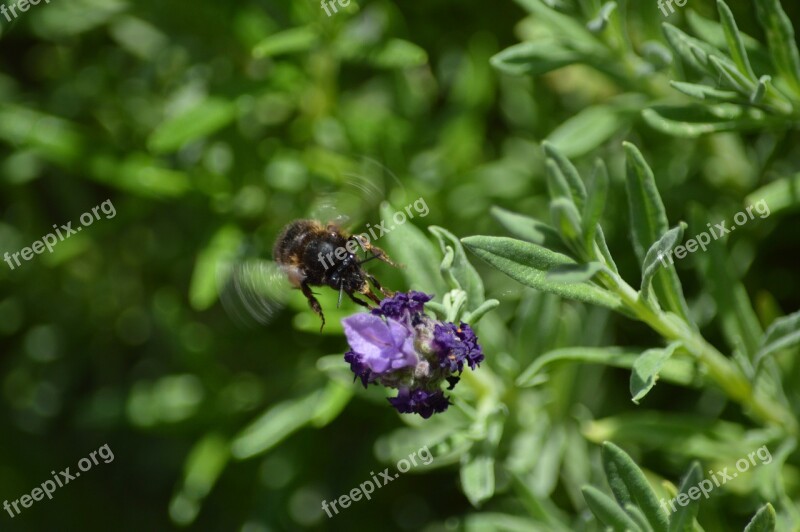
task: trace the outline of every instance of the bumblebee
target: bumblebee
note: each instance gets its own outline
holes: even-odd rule
[[[311,290],[311,286],[328,286],[339,291],[338,307],[341,303],[344,292],[358,305],[370,308],[370,303],[356,297],[356,293],[364,296],[377,305],[381,301],[373,291],[370,283],[385,296],[393,295],[391,291],[384,289],[375,277],[363,269],[362,265],[370,260],[377,259],[393,266],[398,267],[383,250],[373,245],[361,235],[350,235],[332,222],[326,225],[316,220],[295,220],[284,227],[276,240],[273,251],[274,260],[286,275],[293,286],[300,289],[307,299],[312,310],[319,315],[322,321],[321,331],[325,323],[324,315],[320,304]],[[359,261],[357,253],[359,247],[371,256]]]

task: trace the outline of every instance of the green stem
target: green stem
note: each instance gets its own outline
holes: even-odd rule
[[[791,412],[783,405],[757,392],[750,381],[734,363],[705,340],[702,335],[678,317],[665,313],[642,302],[634,289],[618,276],[609,272],[605,272],[601,277],[608,288],[617,294],[628,308],[641,320],[669,341],[680,341],[684,347],[705,369],[709,378],[719,386],[729,398],[745,407],[746,413],[765,422],[779,425],[791,434],[798,435],[797,422]]]

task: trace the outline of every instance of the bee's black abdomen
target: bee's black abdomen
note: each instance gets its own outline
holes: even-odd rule
[[[312,220],[296,220],[286,226],[276,240],[273,250],[273,257],[276,262],[283,264],[300,264],[303,252],[307,245],[307,241],[318,238],[320,233],[324,229],[319,222]]]

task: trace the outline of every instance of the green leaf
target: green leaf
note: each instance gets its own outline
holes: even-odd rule
[[[391,254],[395,261],[403,265],[403,273],[409,285],[415,289],[441,297],[448,291],[439,270],[440,259],[435,247],[422,231],[411,223],[407,222],[394,228],[385,235]],[[388,203],[384,202],[380,208],[382,220],[390,220],[394,212]]]
[[[629,114],[612,105],[595,105],[586,108],[562,123],[548,135],[547,140],[553,148],[558,149],[565,157],[579,157],[588,153],[602,145],[629,123]]]
[[[684,232],[687,226],[683,221],[678,226],[668,231],[657,241],[651,246],[646,255],[642,267],[642,275],[641,292],[643,300],[648,300],[651,282],[660,267],[669,268],[664,258],[666,255],[670,260],[669,264],[672,265],[672,260],[668,255],[682,240]]]
[[[640,400],[654,387],[659,374],[667,360],[672,356],[677,348],[680,344],[677,341],[664,348],[649,349],[640,355],[634,364],[630,380],[630,388],[632,399],[635,404],[639,404]]]
[[[218,285],[218,278],[219,268],[229,260],[235,253],[242,241],[243,235],[235,225],[225,225],[216,231],[209,243],[199,254],[196,261],[189,288],[189,301],[194,310],[204,310],[210,307],[216,301],[222,287]]]
[[[796,94],[800,97],[800,56],[795,39],[795,33],[790,19],[783,9],[779,0],[755,0],[758,17],[765,30],[772,59],[776,69]]]
[[[634,502],[643,512],[656,532],[667,532],[669,524],[667,515],[660,506],[657,497],[640,468],[636,464],[622,449],[610,442],[604,442],[602,449],[603,466],[613,491],[616,484],[618,490],[613,493],[621,505]]]
[[[530,75],[537,76],[578,62],[582,59],[581,55],[556,43],[548,42],[524,42],[512,46],[494,55],[490,61],[491,65],[501,71],[513,75]]]
[[[755,205],[761,202],[766,206],[768,215],[800,208],[800,173],[794,175],[781,178],[768,184],[753,192],[746,198],[745,202],[749,205]]]
[[[605,265],[614,272],[618,274],[618,269],[614,261],[606,242],[602,227],[599,223],[596,227],[596,234],[595,241],[605,262]]]
[[[720,104],[716,106],[708,105],[671,106],[655,105],[651,108],[643,111],[642,116],[649,125],[655,129],[669,135],[685,138],[695,138],[699,136],[713,133],[729,131],[746,131],[762,129],[770,124],[763,111],[731,104]]]
[[[567,198],[560,197],[551,201],[550,206],[551,215],[553,224],[560,234],[565,242],[570,244],[579,251],[583,246],[582,231],[581,227],[582,223],[580,215],[575,205]]]
[[[587,194],[585,186],[577,170],[570,160],[559,151],[558,147],[547,141],[543,141],[542,146],[548,159],[554,162],[555,166],[548,165],[548,172],[558,170],[559,181],[566,181],[569,189],[571,199],[579,210],[583,209]]]
[[[625,532],[626,531],[643,532],[633,519],[619,506],[608,496],[593,486],[586,486],[582,488],[582,492],[587,505],[597,519],[605,525],[610,527],[615,531]]]
[[[252,53],[253,57],[258,58],[270,57],[290,53],[309,51],[319,40],[319,32],[310,26],[304,26],[289,29],[275,33],[265,38],[254,47]]]
[[[250,458],[268,451],[308,423],[315,417],[322,390],[318,390],[302,398],[284,401],[271,407],[261,416],[242,430],[232,441],[231,450],[233,457],[239,460]]]
[[[327,425],[337,417],[344,409],[350,401],[354,394],[352,386],[347,386],[335,380],[331,380],[326,386],[321,394],[313,416],[310,421],[314,427],[323,427]]]
[[[473,506],[478,507],[484,501],[489,499],[494,493],[495,480],[494,475],[494,457],[484,453],[474,454],[471,452],[464,456],[464,460],[460,469],[460,477],[462,489],[470,502]]]
[[[230,454],[228,442],[220,435],[212,433],[205,436],[194,445],[188,454],[184,466],[181,486],[172,498],[169,504],[169,511],[172,522],[182,526],[190,525],[196,518],[199,513],[202,501],[210,492],[228,463]]]
[[[685,505],[676,504],[676,511],[671,515],[669,532],[694,532],[694,521],[699,509],[700,502],[690,498],[689,504]],[[698,485],[703,478],[703,472],[699,462],[694,461],[682,480],[678,489],[678,494],[687,493],[690,488]]]
[[[702,100],[721,101],[734,101],[741,98],[739,93],[732,91],[721,90],[705,85],[676,81],[670,81],[671,86],[682,93],[694,98]]]
[[[518,238],[547,248],[555,251],[564,252],[568,251],[564,246],[560,236],[556,230],[550,226],[533,218],[519,214],[497,207],[492,207],[490,213],[505,229]]]
[[[770,325],[761,341],[760,348],[757,355],[756,360],[760,363],[767,357],[771,356],[780,351],[797,347],[800,343],[800,311],[776,320]]]
[[[546,277],[551,281],[571,284],[574,283],[581,283],[589,281],[600,271],[604,269],[603,265],[597,262],[591,262],[589,263],[559,266],[549,271]]]
[[[653,532],[653,529],[650,525],[645,515],[638,507],[631,504],[626,504],[623,508],[628,515],[633,519],[642,531],[647,532]]]
[[[570,284],[554,282],[547,279],[547,273],[555,267],[575,263],[568,257],[533,244],[504,237],[472,236],[461,240],[468,249],[497,269],[526,286],[576,300],[621,310],[622,304],[618,297],[593,285],[585,283],[577,284]]]
[[[554,350],[540,356],[527,368],[520,375],[515,382],[518,387],[532,387],[542,380],[540,374],[545,367],[555,364],[568,363],[600,364],[619,368],[632,369],[642,353],[636,351],[628,350],[618,347],[593,348],[589,347],[571,347]],[[669,358],[661,370],[660,378],[668,382],[683,386],[695,386],[699,379],[694,365],[691,361],[675,358]]]
[[[652,243],[656,241],[668,231],[667,218],[660,195],[657,189],[653,172],[638,149],[633,144],[625,143],[627,162],[626,182],[628,195],[634,249],[641,262],[645,261],[647,251]],[[688,311],[680,281],[674,269],[657,271],[653,279],[654,290],[663,308],[673,312],[690,323]]]
[[[217,97],[209,97],[159,124],[148,139],[148,147],[152,152],[161,154],[176,151],[188,142],[207,136],[231,123],[235,117],[235,105],[231,102]]]
[[[727,4],[722,0],[717,0],[717,5],[720,16],[721,23],[732,59],[739,69],[741,73],[747,76],[752,80],[756,80],[756,75],[753,70],[748,57],[742,35],[740,33],[732,13]]]
[[[449,245],[454,251],[453,261],[450,269],[460,288],[467,293],[469,308],[474,309],[483,304],[485,298],[483,281],[480,276],[468,260],[460,240],[451,233],[445,229],[437,226],[431,226],[427,229],[438,239],[442,252],[446,254],[446,249]]]
[[[569,47],[584,54],[594,56],[598,58],[607,55],[606,48],[602,42],[590,32],[574,17],[559,12],[540,0],[515,0],[518,4],[533,14],[548,27],[552,29],[553,34],[563,38],[568,39]]]
[[[733,350],[743,347],[749,360],[754,361],[759,348],[759,341],[763,334],[763,330],[744,286],[736,273],[730,258],[722,242],[715,242],[708,246],[705,253],[697,254],[697,262],[704,285],[715,301],[723,335],[729,347]],[[692,225],[696,240],[711,239],[707,231],[701,231],[707,227],[708,213],[696,207],[692,212]]]
[[[605,164],[602,160],[598,160],[595,165],[587,194],[587,200],[581,217],[585,248],[590,251],[590,256],[594,256],[592,253],[598,226],[606,204],[608,191],[608,173]]]
[[[616,1],[609,1],[602,6],[598,12],[597,16],[586,24],[587,29],[596,34],[604,31],[608,24],[611,16],[618,6]]]
[[[718,78],[723,85],[726,85],[742,94],[751,94],[756,88],[756,84],[739,71],[733,63],[729,59],[715,56],[709,56],[709,62],[718,74]]]
[[[398,69],[415,67],[425,65],[428,61],[427,51],[413,43],[402,39],[393,38],[377,46],[370,43],[356,43],[355,47],[351,42],[344,40],[337,41],[335,50],[337,56],[346,61],[368,64],[374,67],[389,69]]]
[[[753,518],[748,524],[744,530],[744,532],[774,532],[776,528],[776,523],[777,517],[773,507],[769,502],[759,509]]]
[[[720,50],[710,45],[705,42],[690,36],[676,27],[668,23],[664,23],[662,26],[667,41],[679,57],[686,63],[691,66],[700,73],[713,74],[713,70],[709,60],[709,56],[722,57],[724,56]]]

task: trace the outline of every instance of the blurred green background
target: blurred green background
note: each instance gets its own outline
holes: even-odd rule
[[[15,252],[110,198],[117,212],[14,270],[0,263],[0,499],[14,500],[106,443],[115,455],[15,518],[0,512],[0,530],[209,530],[276,531],[305,529],[459,529],[476,511],[460,491],[456,466],[407,474],[329,521],[321,511],[320,500],[337,498],[385,467],[387,438],[406,425],[380,394],[328,378],[316,361],[347,349],[337,318],[357,310],[348,302],[337,312],[333,291],[319,289],[329,324],[319,335],[317,319],[298,296],[269,324],[243,327],[219,303],[218,263],[230,255],[269,258],[274,237],[289,220],[310,216],[319,199],[354,187],[353,175],[381,186],[361,207],[358,222],[378,222],[380,200],[398,209],[423,196],[431,213],[410,223],[444,226],[458,236],[505,233],[489,213],[492,205],[535,216],[548,215],[541,140],[551,138],[585,169],[600,155],[612,168],[612,191],[606,211],[608,237],[624,274],[638,266],[629,248],[622,179],[622,139],[636,141],[653,167],[672,223],[688,218],[693,203],[728,216],[758,187],[798,169],[797,133],[791,128],[681,139],[658,132],[643,122],[640,112],[656,100],[673,98],[665,68],[618,78],[589,65],[574,65],[539,76],[514,76],[491,67],[490,59],[501,50],[546,31],[548,25],[516,3],[357,0],[330,18],[314,1],[169,2],[106,0],[54,0],[32,7],[12,22],[0,20],[0,252]],[[548,346],[573,345],[590,336],[595,345],[648,345],[655,338],[643,328],[600,311],[537,296],[480,264],[489,296],[501,299],[501,307],[479,327],[489,368],[510,374]],[[733,242],[732,252],[764,322],[800,306],[795,233],[800,218],[791,202]],[[627,371],[588,367],[561,375],[564,394],[548,415],[568,419],[578,407],[598,418],[634,410],[627,394]],[[536,474],[555,479],[542,489],[564,513],[586,512],[557,477],[564,453],[583,453],[589,471],[590,442],[574,443],[571,432],[553,444],[564,452],[539,464]],[[665,20],[652,1],[626,6],[635,43],[664,42],[659,25]],[[646,408],[680,413],[700,402],[719,404],[716,395],[678,394],[666,384],[657,388]],[[709,324],[716,310],[688,263],[677,266],[695,311]],[[242,451],[242,430],[281,403],[289,412],[262,430],[251,453]],[[650,466],[676,481],[684,464],[669,453],[652,455]],[[748,2],[731,3],[742,30],[762,38]],[[406,289],[402,275],[383,264],[369,268],[389,287]],[[513,494],[488,502],[485,511],[513,511],[521,505]],[[523,427],[544,410],[509,407]],[[691,0],[688,9],[715,18],[712,2]],[[590,107],[598,116],[579,124],[564,122]],[[737,524],[756,507],[754,502],[730,519]],[[785,3],[794,21],[800,20],[798,5]],[[562,3],[577,12],[594,2]],[[685,12],[669,19],[683,28]],[[543,404],[537,391],[527,404]],[[713,323],[708,338],[720,339]]]

